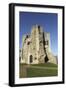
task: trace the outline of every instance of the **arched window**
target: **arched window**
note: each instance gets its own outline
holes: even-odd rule
[[[31,44],[30,43],[30,42],[31,41],[27,42],[27,45]]]

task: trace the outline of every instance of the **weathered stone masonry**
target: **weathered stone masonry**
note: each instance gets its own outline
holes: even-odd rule
[[[56,58],[52,53],[51,51],[50,44],[50,34],[46,32],[43,32],[43,28],[41,26],[37,25],[36,25],[32,27],[31,34],[29,35],[24,35],[22,39],[22,43],[21,56],[20,61],[21,63],[32,64],[46,63],[49,62],[57,64],[55,63],[57,63]]]

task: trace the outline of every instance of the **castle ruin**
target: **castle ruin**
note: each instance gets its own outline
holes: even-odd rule
[[[30,35],[24,35],[22,39],[22,47],[20,51],[20,63],[33,64],[46,63],[50,62],[51,63],[57,64],[57,62],[56,58],[51,51],[50,44],[50,33],[44,32],[43,33],[43,28],[39,25],[34,25],[32,28]]]

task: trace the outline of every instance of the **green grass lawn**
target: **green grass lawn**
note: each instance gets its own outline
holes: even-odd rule
[[[35,66],[46,67],[57,67],[58,65],[57,64],[49,63],[45,63],[43,64],[33,64],[30,66]]]
[[[26,73],[27,73],[26,77],[43,77],[56,76],[58,75],[58,66],[55,64],[49,63],[46,63],[42,64],[33,64],[28,67],[28,69],[26,66]],[[23,64],[20,64],[20,72],[21,72],[22,68],[25,64],[21,65]],[[22,73],[21,73],[20,73],[20,77],[22,77]],[[40,68],[35,68],[35,67],[39,67]],[[51,68],[55,68],[56,69],[51,69]],[[43,69],[41,69],[42,66]],[[33,67],[34,67],[34,68],[33,69]],[[46,67],[47,67],[47,68],[46,69]],[[49,68],[49,69],[48,70],[48,68]]]
[[[53,76],[57,76],[57,69],[53,69],[55,70],[51,69],[43,69],[45,70],[41,69],[28,68],[27,71],[27,77],[42,77]]]

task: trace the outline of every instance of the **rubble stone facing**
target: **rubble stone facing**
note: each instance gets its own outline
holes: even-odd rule
[[[21,63],[32,64],[46,63],[50,62],[56,64],[57,64],[57,62],[56,57],[52,54],[50,46],[50,33],[44,32],[43,33],[43,28],[42,27],[38,25],[34,25],[32,28],[30,35],[24,35],[22,39],[22,48],[20,54],[21,54],[20,57],[21,55],[20,61]]]

